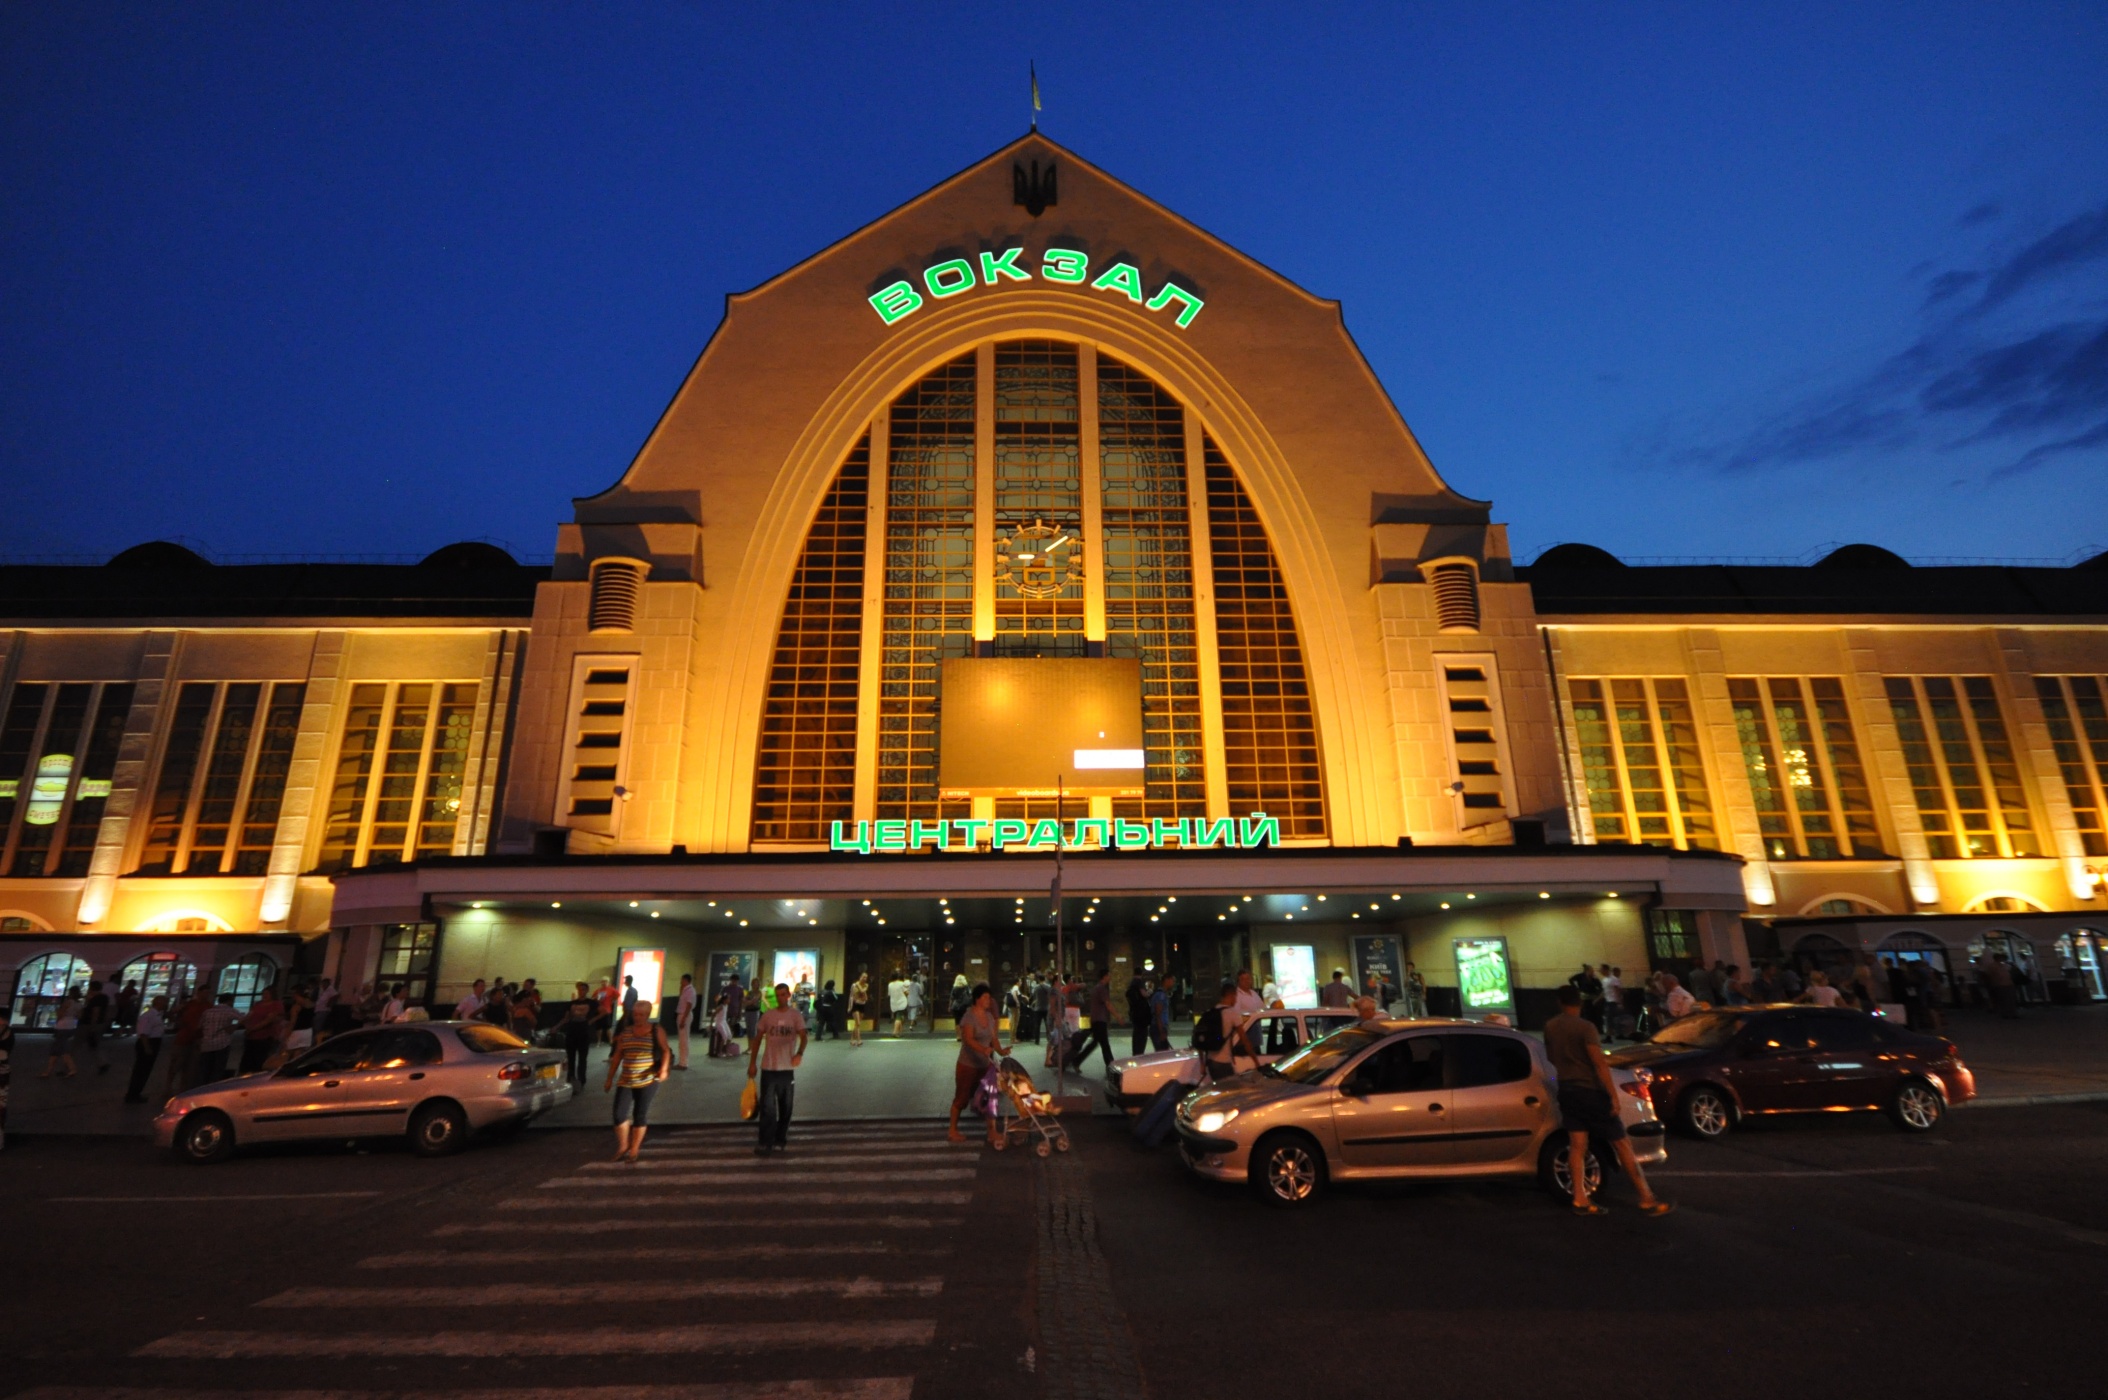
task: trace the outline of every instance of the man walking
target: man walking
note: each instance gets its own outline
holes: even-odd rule
[[[159,1056],[165,1031],[168,999],[165,995],[155,995],[147,1009],[139,1014],[136,1021],[135,1058],[124,1102],[145,1103],[144,1089]]]
[[[1101,1055],[1101,1070],[1109,1071],[1112,1059],[1110,1032],[1112,1020],[1110,970],[1100,970],[1097,978],[1087,992],[1086,1011],[1091,1024],[1083,1047],[1076,1056],[1075,1067],[1079,1069],[1094,1049]]]
[[[1654,1195],[1636,1158],[1619,1117],[1616,1085],[1595,1028],[1582,1017],[1581,990],[1569,982],[1557,990],[1560,1012],[1551,1019],[1544,1031],[1545,1050],[1558,1079],[1558,1101],[1568,1138],[1573,1210],[1579,1216],[1601,1216],[1608,1211],[1590,1198],[1586,1168],[1590,1140],[1611,1147],[1637,1194],[1642,1214],[1661,1217],[1675,1208]]]
[[[780,982],[775,988],[774,1006],[759,1016],[750,1049],[748,1078],[758,1078],[758,1139],[755,1155],[785,1150],[793,1107],[795,1070],[800,1064],[809,1039],[805,1020],[791,1004],[789,984]]]
[[[1146,973],[1138,972],[1130,979],[1126,991],[1127,1010],[1131,1029],[1131,1054],[1137,1056],[1143,1054],[1147,1048],[1151,1015],[1149,982]]]
[[[113,1012],[113,999],[105,985],[91,979],[87,996],[80,1008],[75,1039],[84,1057],[95,1063],[97,1074],[106,1073],[109,1067],[100,1054],[100,1040],[105,1030],[109,1028]]]
[[[691,1033],[696,1019],[699,996],[691,974],[684,973],[681,977],[677,1004],[678,1026],[678,1058],[674,1067],[685,1072],[689,1067]]]
[[[1154,1050],[1165,1050],[1170,1048],[1169,1032],[1170,1006],[1175,977],[1168,973],[1163,976],[1157,989],[1150,997],[1150,1029],[1151,1045]]]
[[[1355,998],[1353,990],[1346,982],[1344,969],[1335,968],[1330,981],[1319,992],[1319,1001],[1321,1006],[1328,1009],[1345,1009],[1351,1006]]]
[[[1605,1040],[1614,1039],[1624,1010],[1621,969],[1607,965],[1601,965],[1603,1029]]]

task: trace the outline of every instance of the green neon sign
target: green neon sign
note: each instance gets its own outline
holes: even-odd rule
[[[907,280],[896,281],[867,299],[884,324],[891,327],[932,301],[948,299],[980,287],[993,287],[1003,282],[1031,282],[1036,273],[1020,263],[1026,251],[1022,246],[978,254],[978,265],[960,257],[933,263],[921,271],[921,289]],[[1090,254],[1079,250],[1051,247],[1043,250],[1036,272],[1038,280],[1119,296],[1150,312],[1177,309],[1172,323],[1181,330],[1189,327],[1206,304],[1192,293],[1168,280],[1146,298],[1141,270],[1134,263],[1115,262],[1092,279]]]
[[[1257,811],[1247,818],[1130,821],[1123,818],[1073,818],[1066,831],[1056,819],[891,819],[832,823],[828,850],[869,855],[918,853],[924,850],[973,852],[981,849],[1039,851],[1090,849],[1136,850],[1177,848],[1239,850],[1279,845],[1279,820]]]

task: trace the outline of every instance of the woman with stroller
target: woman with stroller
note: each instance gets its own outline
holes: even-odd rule
[[[959,1056],[955,1070],[955,1096],[951,1107],[948,1141],[963,1144],[967,1139],[959,1130],[959,1113],[971,1104],[984,1079],[1008,1050],[1001,1045],[991,989],[984,983],[972,987],[969,1003],[958,1022]],[[1002,1144],[991,1090],[987,1120],[987,1142],[999,1150]]]

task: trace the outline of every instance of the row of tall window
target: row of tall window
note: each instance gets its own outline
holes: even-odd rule
[[[1866,858],[1885,854],[1862,750],[1840,678],[1730,677],[1726,684],[1737,744],[1767,856],[1773,860]],[[2030,857],[2043,854],[2014,742],[1990,677],[1891,676],[1882,683],[1930,856],[1937,859]],[[1706,778],[1691,696],[1681,678],[1573,678],[1566,685],[1596,839],[1714,849],[1719,843],[1715,804]],[[2080,834],[2088,854],[2108,854],[2108,714],[2099,677],[2036,677],[2036,683]]]
[[[132,826],[136,855],[129,871],[140,875],[263,875],[269,870],[308,688],[303,682],[190,681],[175,687],[160,720],[158,750]],[[362,683],[350,688],[317,868],[410,860],[452,852],[478,689],[474,683]],[[15,685],[0,716],[0,871],[11,877],[88,875],[137,689],[132,683],[25,682]]]

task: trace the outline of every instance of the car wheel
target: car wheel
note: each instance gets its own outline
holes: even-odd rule
[[[437,1157],[451,1154],[464,1146],[468,1133],[468,1124],[461,1110],[452,1104],[440,1102],[424,1104],[414,1113],[409,1126],[409,1138],[412,1149],[420,1156]]]
[[[1322,1151],[1313,1140],[1299,1134],[1281,1134],[1261,1141],[1251,1154],[1249,1172],[1251,1183],[1269,1204],[1284,1207],[1308,1204],[1320,1196],[1325,1188],[1326,1172]]]
[[[1693,1136],[1705,1140],[1717,1139],[1725,1135],[1734,1124],[1734,1108],[1724,1093],[1709,1086],[1698,1086],[1688,1091],[1679,1102],[1679,1119],[1684,1130]]]
[[[193,1113],[183,1121],[176,1131],[173,1143],[176,1155],[191,1163],[206,1164],[222,1160],[232,1152],[235,1142],[233,1125],[225,1115],[216,1111],[206,1110]]]
[[[1938,1091],[1931,1084],[1919,1079],[1907,1079],[1899,1086],[1891,1100],[1890,1115],[1898,1127],[1908,1132],[1928,1132],[1938,1127],[1943,1120],[1946,1106]]]
[[[1573,1186],[1568,1140],[1564,1131],[1548,1138],[1540,1154],[1539,1180],[1552,1195],[1563,1201],[1572,1202]],[[1584,1167],[1587,1192],[1592,1198],[1601,1187],[1603,1176],[1601,1160],[1592,1141],[1587,1150]]]

